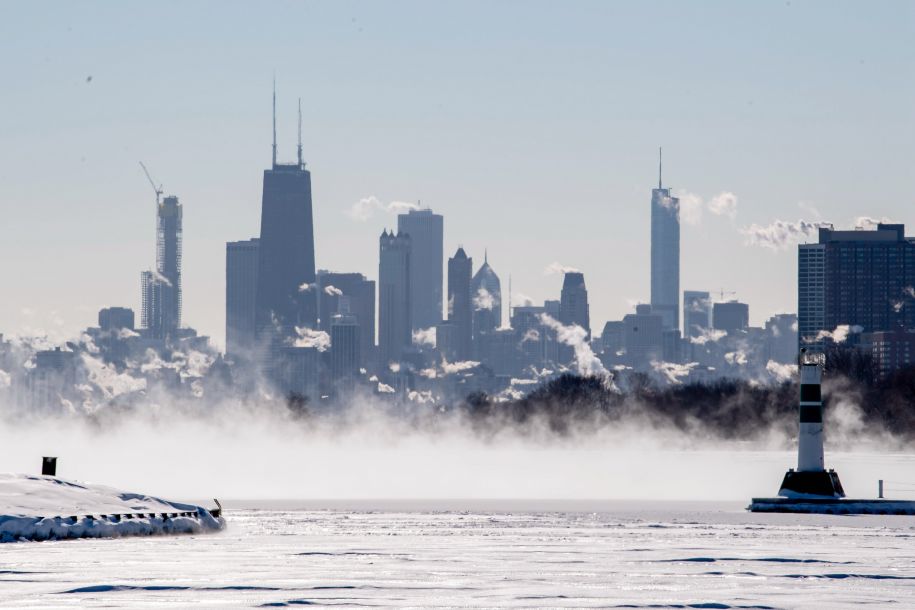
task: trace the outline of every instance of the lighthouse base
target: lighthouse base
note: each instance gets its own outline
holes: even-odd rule
[[[811,471],[797,471],[790,469],[785,475],[779,491],[777,495],[789,498],[844,498],[845,494],[837,473],[833,470]]]
[[[915,515],[915,501],[879,499],[804,498],[794,498],[779,497],[775,498],[753,498],[751,503],[747,508],[750,512],[765,513],[796,513],[819,514],[848,515]]]

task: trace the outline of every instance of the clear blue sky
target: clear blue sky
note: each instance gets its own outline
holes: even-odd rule
[[[295,158],[295,98],[303,97],[305,153],[313,177],[318,267],[377,275],[377,236],[395,220],[382,212],[361,223],[345,214],[362,197],[423,202],[445,215],[448,254],[461,243],[477,263],[488,246],[491,265],[520,292],[538,300],[557,296],[562,278],[542,272],[554,260],[585,271],[595,331],[648,297],[649,204],[659,144],[665,148],[665,183],[707,199],[727,190],[738,197],[736,218],[705,212],[700,222],[682,227],[682,289],[731,290],[750,304],[752,323],[795,308],[795,248],[778,252],[747,245],[741,227],[820,217],[846,226],[856,215],[883,216],[915,226],[910,178],[915,153],[915,5],[909,2],[791,2],[0,2],[0,101],[0,287],[0,333],[46,330],[65,335],[92,322],[100,306],[139,306],[139,273],[154,260],[154,196],[136,161],[141,160],[185,206],[185,322],[223,341],[224,242],[258,235],[261,177],[270,160],[270,86],[277,74],[280,158]]]

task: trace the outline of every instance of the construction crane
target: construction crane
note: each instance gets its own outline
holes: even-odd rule
[[[722,290],[719,291],[720,297],[720,301],[722,301],[723,302],[726,295],[737,295],[736,291],[726,291],[722,289]]]
[[[141,160],[139,163],[145,174],[149,182],[153,188],[156,195],[156,199],[157,207],[160,203],[160,196],[163,194],[162,185],[156,186],[155,182],[151,176],[148,170]]]

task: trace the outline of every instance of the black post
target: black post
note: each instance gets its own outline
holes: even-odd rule
[[[56,469],[57,457],[49,457],[45,456],[47,457],[43,457],[42,470],[42,475],[51,476],[56,476]]]

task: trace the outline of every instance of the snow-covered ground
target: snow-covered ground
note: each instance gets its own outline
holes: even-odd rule
[[[344,606],[410,607],[841,608],[858,606],[906,608],[915,606],[915,518],[884,516],[763,515],[746,513],[744,503],[598,502],[372,502],[271,504],[263,501],[227,512],[228,529],[216,535],[89,540],[7,545],[0,549],[0,607],[125,607],[174,608]]]
[[[181,533],[196,533],[221,529],[224,523],[199,506],[172,502],[140,494],[123,492],[106,486],[70,481],[48,476],[0,474],[0,542],[14,542],[24,540],[53,540],[71,538],[127,536]]]

